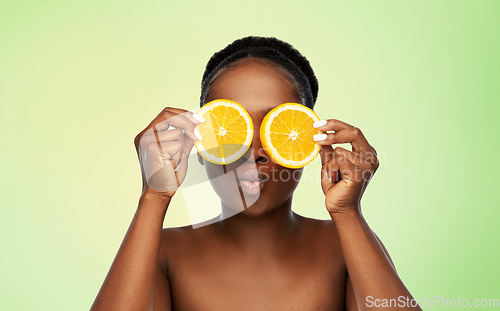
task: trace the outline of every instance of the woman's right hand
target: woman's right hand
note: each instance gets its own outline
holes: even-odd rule
[[[195,128],[201,122],[193,117],[193,113],[183,109],[167,107],[161,111],[153,121],[142,131],[135,137],[134,141],[140,163],[143,181],[143,185],[142,194],[150,192],[171,198],[185,178],[187,171],[188,157],[194,145],[193,141],[201,138],[201,136]]]

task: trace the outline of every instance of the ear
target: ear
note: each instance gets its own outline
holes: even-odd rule
[[[197,152],[197,154],[198,160],[201,165],[204,165],[204,161],[202,156],[201,156],[199,152]]]

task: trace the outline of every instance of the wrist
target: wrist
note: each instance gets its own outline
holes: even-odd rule
[[[151,206],[156,209],[163,210],[167,211],[166,210],[171,201],[172,198],[173,197],[165,192],[160,192],[150,189],[152,188],[146,187],[146,189],[142,194],[139,201],[139,206]]]
[[[331,219],[336,223],[343,223],[351,221],[359,221],[363,219],[363,217],[360,208],[356,207],[354,207],[349,209],[345,209],[341,211],[333,211],[329,212]]]

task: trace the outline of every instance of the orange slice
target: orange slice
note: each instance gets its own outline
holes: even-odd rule
[[[233,162],[240,158],[248,149],[252,141],[254,129],[251,118],[247,111],[238,103],[227,99],[216,99],[204,105],[196,114],[202,116],[206,121],[196,126],[202,137],[201,140],[194,141],[195,146],[203,158],[210,162],[217,164],[228,164]]]
[[[282,166],[290,168],[300,168],[311,162],[317,155],[320,149],[320,145],[313,140],[313,135],[323,133],[323,132],[313,127],[313,123],[320,120],[314,111],[303,105],[296,103],[286,103],[276,107],[267,114],[263,120],[260,129],[260,138],[263,146],[276,163]]]

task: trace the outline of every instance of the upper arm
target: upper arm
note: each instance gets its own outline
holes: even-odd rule
[[[171,302],[171,298],[170,285],[168,279],[167,268],[168,270],[167,262],[161,247],[159,253],[156,272],[155,277],[155,281],[153,301],[153,311],[169,311],[172,309]],[[163,245],[163,243],[160,244]]]

